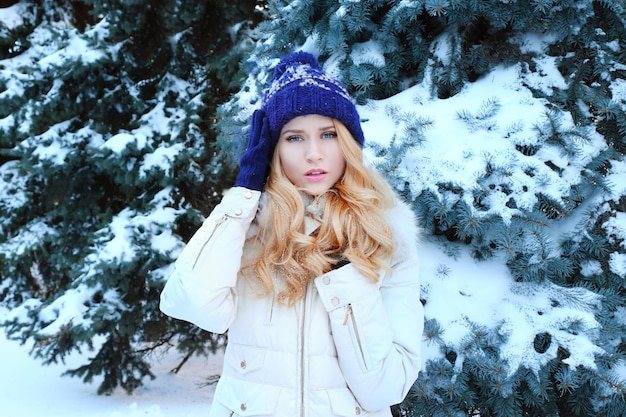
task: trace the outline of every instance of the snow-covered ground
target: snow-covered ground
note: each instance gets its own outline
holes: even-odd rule
[[[214,385],[206,385],[211,376],[219,373],[221,365],[221,354],[208,359],[202,358],[193,358],[188,361],[178,374],[174,374],[169,371],[181,360],[174,350],[160,358],[154,358],[152,371],[157,377],[153,380],[146,380],[144,386],[136,390],[134,394],[129,396],[121,389],[109,396],[103,396],[96,394],[100,380],[85,385],[80,379],[61,375],[66,369],[79,366],[85,362],[79,355],[74,355],[66,363],[43,366],[41,362],[29,356],[28,347],[6,339],[4,332],[0,332],[0,416],[7,417],[192,417],[205,416],[209,410]]]

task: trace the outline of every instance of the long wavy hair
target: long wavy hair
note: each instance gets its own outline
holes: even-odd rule
[[[343,259],[348,261],[370,280],[377,282],[380,268],[387,268],[393,248],[393,239],[390,227],[384,216],[384,210],[394,205],[395,198],[390,186],[376,171],[364,165],[362,150],[345,126],[337,120],[333,119],[340,147],[346,161],[346,168],[343,176],[335,187],[320,196],[314,197],[323,207],[320,227],[310,235],[305,234],[305,204],[302,193],[287,177],[282,169],[278,151],[274,152],[267,184],[265,190],[268,197],[268,203],[257,233],[252,239],[256,239],[255,246],[259,248],[258,255],[245,267],[259,281],[262,297],[277,292],[278,301],[291,306],[304,296],[309,281],[330,270],[334,264]]]

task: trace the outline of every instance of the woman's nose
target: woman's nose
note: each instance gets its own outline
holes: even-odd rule
[[[308,144],[306,156],[306,160],[309,161],[317,161],[322,159],[322,154],[321,150],[320,145],[317,140],[310,140]]]

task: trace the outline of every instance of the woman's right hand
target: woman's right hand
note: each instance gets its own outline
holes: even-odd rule
[[[269,125],[264,110],[258,109],[253,114],[248,145],[244,154],[240,160],[240,170],[236,180],[235,186],[244,187],[253,190],[262,191],[265,185],[269,172],[269,168],[270,162],[275,145],[269,135]]]

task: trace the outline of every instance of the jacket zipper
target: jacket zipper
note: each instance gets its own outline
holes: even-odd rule
[[[202,246],[196,257],[193,264],[192,269],[195,269],[195,267],[200,257],[203,252],[206,245],[212,238],[219,226],[225,221],[227,216],[223,214],[223,216],[215,220],[214,223],[213,229],[211,233]]]
[[[300,318],[300,350],[299,348],[300,354],[300,416],[303,417],[305,416],[305,409],[304,405],[305,393],[304,394],[305,386],[305,377],[304,373],[305,369],[305,332],[306,312],[306,308],[310,292],[307,287],[304,299],[302,301],[302,312]]]
[[[346,315],[343,324],[345,327],[350,319],[352,326],[357,345],[359,350],[362,362],[365,370],[367,370],[367,364],[365,360],[365,357],[358,329],[351,304],[346,305]]]
[[[304,417],[304,350],[303,352],[304,346],[304,326],[302,326],[301,341],[301,349],[300,368],[301,366],[300,375],[300,417]]]
[[[275,296],[273,295],[271,296],[269,318],[269,323],[271,324],[273,319],[273,315],[275,302]]]

